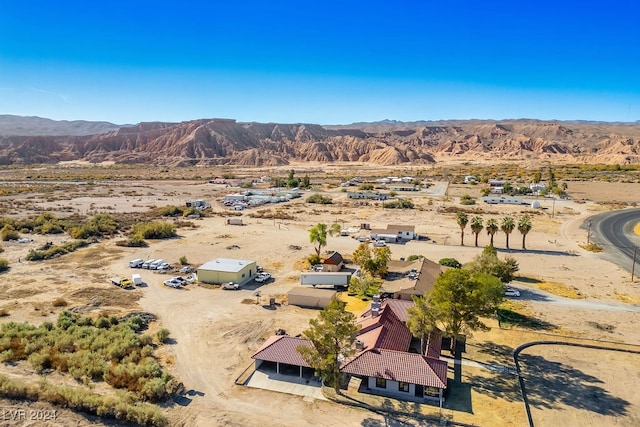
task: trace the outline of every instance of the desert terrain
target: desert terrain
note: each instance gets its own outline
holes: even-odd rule
[[[560,418],[564,425],[637,425],[640,418],[640,402],[634,390],[638,380],[640,336],[636,326],[640,318],[640,288],[627,269],[583,248],[587,240],[586,220],[589,216],[638,203],[640,184],[579,181],[569,183],[569,200],[539,198],[541,208],[481,204],[464,206],[459,203],[461,195],[479,196],[479,188],[440,180],[427,191],[405,195],[415,203],[415,209],[384,209],[377,201],[358,207],[335,185],[336,177],[369,172],[366,168],[319,163],[307,170],[319,187],[303,193],[303,197],[274,207],[268,205],[241,211],[244,226],[225,225],[230,210],[219,202],[226,194],[240,190],[198,179],[136,179],[100,179],[100,169],[90,182],[49,178],[76,174],[76,169],[48,167],[40,171],[2,170],[4,188],[27,188],[0,196],[4,216],[22,217],[49,211],[60,216],[104,212],[116,215],[143,213],[154,207],[183,204],[188,200],[203,198],[213,205],[207,216],[178,229],[178,238],[154,241],[146,248],[124,248],[115,245],[115,239],[106,239],[58,258],[36,262],[24,261],[28,251],[45,243],[69,240],[68,235],[29,235],[31,243],[1,242],[11,270],[0,274],[0,308],[7,312],[0,322],[25,321],[38,324],[55,318],[65,307],[90,314],[144,311],[159,317],[150,327],[170,329],[172,342],[159,348],[162,363],[189,390],[183,397],[163,405],[171,424],[176,426],[429,425],[426,417],[441,417],[453,425],[526,425],[526,417],[510,352],[519,345],[536,340],[565,340],[582,343],[598,342],[632,351],[611,356],[579,351],[531,349],[523,375],[548,369],[550,378],[537,387],[531,379],[533,416],[537,425],[550,425]],[[521,236],[515,231],[511,237],[511,249],[504,248],[504,233],[497,233],[494,243],[501,257],[508,255],[516,259],[520,269],[512,285],[522,290],[522,298],[509,300],[510,309],[535,321],[535,327],[500,325],[490,318],[491,331],[480,331],[467,338],[462,364],[451,364],[449,395],[444,410],[424,404],[416,411],[426,418],[405,417],[404,412],[411,412],[398,401],[365,401],[381,410],[372,411],[327,401],[238,386],[234,381],[253,363],[249,356],[280,327],[293,336],[302,332],[318,311],[286,305],[286,291],[297,285],[306,257],[315,250],[309,240],[309,229],[320,222],[354,228],[365,222],[381,228],[389,224],[411,224],[428,239],[390,246],[393,259],[418,254],[435,261],[450,257],[464,263],[473,259],[490,240],[484,231],[479,237],[479,248],[473,245],[474,237],[467,226],[463,247],[454,214],[460,208],[489,219],[530,214],[534,225],[527,237],[527,250],[521,250]],[[140,271],[147,286],[126,290],[110,285],[108,277],[130,275],[129,259],[162,258],[177,265],[180,256],[196,267],[217,257],[255,260],[276,279],[261,286],[251,283],[235,293],[193,283],[178,291],[161,285],[166,276],[146,270]],[[591,395],[573,400],[565,392],[560,400],[548,395],[552,386],[562,387],[562,381],[589,382]],[[326,250],[336,250],[348,258],[359,244],[353,237],[329,237]],[[103,421],[62,409],[56,425],[97,425]],[[0,373],[21,378],[34,377],[27,365],[0,365]],[[330,205],[305,204],[306,197],[316,191],[333,199]],[[258,211],[276,209],[287,214],[286,219],[254,217]],[[286,176],[286,170],[260,169],[245,174],[279,173]],[[604,409],[592,409],[590,396],[601,401]],[[64,298],[68,307],[52,306],[55,298]],[[272,296],[278,303],[275,309],[264,307]],[[563,374],[554,377],[555,363],[562,364]],[[606,366],[594,362],[599,356],[608,361]],[[569,390],[578,394],[586,389],[575,386]],[[202,177],[214,173],[203,169],[197,171]],[[78,166],[86,174],[90,168]]]

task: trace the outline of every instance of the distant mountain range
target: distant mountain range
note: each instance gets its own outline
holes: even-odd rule
[[[292,162],[363,162],[382,165],[429,164],[449,160],[473,161],[478,159],[591,163],[640,163],[640,123],[569,122],[529,120],[461,120],[402,122],[387,120],[379,122],[332,126],[309,124],[241,123],[224,119],[204,119],[175,123],[152,122],[121,126],[106,122],[58,121],[40,118],[0,115],[0,164],[37,164],[76,160],[95,162],[112,161],[118,163],[184,166],[191,165],[230,165],[267,166],[286,165]]]

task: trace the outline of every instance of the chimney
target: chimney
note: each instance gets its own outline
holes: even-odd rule
[[[360,340],[356,340],[355,342],[356,350],[362,351],[363,349],[364,351],[364,343]]]

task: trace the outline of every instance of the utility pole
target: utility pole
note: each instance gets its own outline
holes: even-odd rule
[[[631,273],[631,280],[633,283],[634,278],[635,266],[636,262],[637,246],[635,246],[634,249],[633,261]]]
[[[587,240],[587,245],[591,244],[590,243],[590,234],[591,222],[590,219],[587,223],[588,227]]]

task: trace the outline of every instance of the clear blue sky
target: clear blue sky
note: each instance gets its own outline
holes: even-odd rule
[[[225,116],[243,121],[302,122],[333,124],[387,119],[420,120],[486,118],[497,119],[520,118],[621,121],[640,121],[640,6],[636,0],[612,1],[515,0],[505,1],[301,1],[170,1],[160,0],[66,1],[0,0],[0,114],[34,115],[56,119],[105,120],[121,124],[145,121],[176,121]]]

